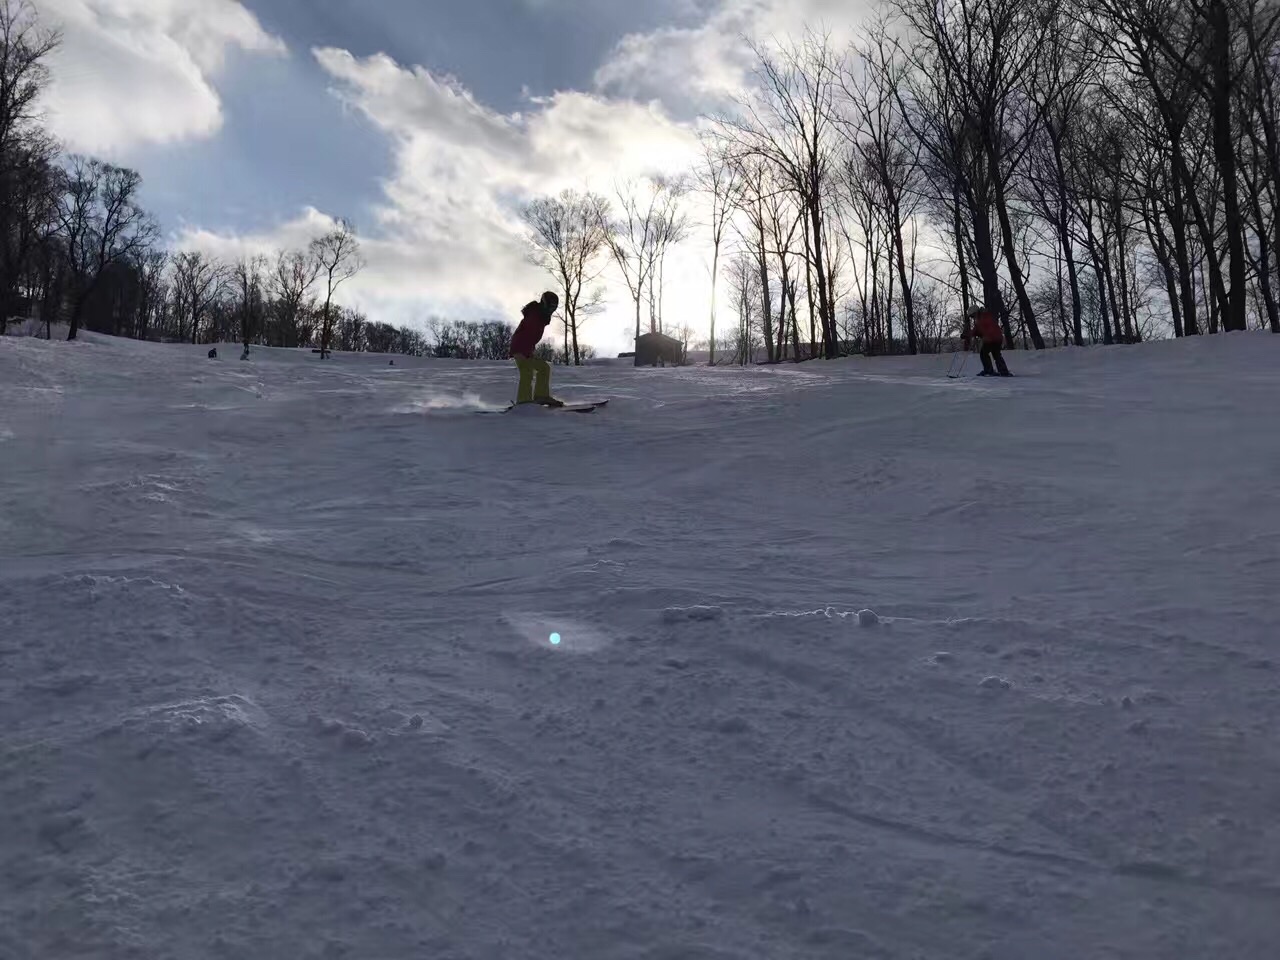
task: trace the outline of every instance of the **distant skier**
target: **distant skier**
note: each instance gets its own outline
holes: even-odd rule
[[[981,347],[980,354],[983,370],[978,376],[1012,376],[1002,355],[1002,351],[1004,338],[996,312],[980,305],[969,310],[962,335],[962,341],[966,350],[970,348],[971,338],[975,336],[981,339]]]
[[[510,349],[510,356],[518,367],[520,375],[517,399],[517,404],[536,403],[556,407],[564,406],[563,402],[550,395],[551,366],[548,362],[534,357],[534,353],[559,305],[558,295],[552,292],[545,292],[539,301],[530,302],[523,308],[523,318],[512,338]]]

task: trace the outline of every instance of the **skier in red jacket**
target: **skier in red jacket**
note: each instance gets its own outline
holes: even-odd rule
[[[550,363],[534,357],[535,350],[559,305],[558,295],[552,292],[545,292],[539,301],[530,302],[523,309],[523,318],[512,338],[509,356],[515,361],[520,373],[517,403],[537,403],[549,406],[564,406],[563,402],[550,395]]]
[[[1002,355],[1002,350],[1004,338],[996,312],[980,305],[971,309],[968,314],[962,336],[965,349],[969,349],[971,338],[975,336],[981,339],[981,349],[980,354],[984,370],[978,376],[998,376],[1007,377],[1012,376]]]

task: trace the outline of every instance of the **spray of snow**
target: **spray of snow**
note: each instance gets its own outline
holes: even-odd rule
[[[391,413],[403,415],[438,415],[465,414],[483,411],[494,411],[502,409],[504,405],[498,405],[487,403],[476,393],[455,394],[424,390],[411,397],[406,401],[391,408]]]

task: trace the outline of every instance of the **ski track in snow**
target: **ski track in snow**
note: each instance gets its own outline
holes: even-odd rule
[[[685,960],[1273,958],[1280,929],[1280,714],[1275,587],[1280,558],[1275,389],[1280,340],[1260,334],[1009,358],[1027,377],[1009,383],[945,379],[946,358],[855,359],[791,368],[555,371],[561,397],[614,400],[594,417],[473,417],[507,402],[515,380],[508,366],[257,350],[251,362],[205,360],[206,347],[145,345],[86,334],[78,344],[0,339],[0,941],[1,960],[60,957]]]

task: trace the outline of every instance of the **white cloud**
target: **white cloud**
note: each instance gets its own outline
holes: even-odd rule
[[[518,308],[549,283],[547,278],[527,263],[518,207],[529,199],[571,187],[610,192],[616,180],[652,172],[688,170],[697,149],[692,130],[673,122],[657,104],[607,100],[595,95],[570,92],[528,101],[526,111],[503,115],[479,103],[458,82],[418,68],[405,68],[383,55],[360,60],[343,50],[315,50],[317,60],[333,79],[335,95],[370,119],[393,143],[395,172],[384,185],[385,203],[378,209],[372,239],[364,242],[369,268],[352,286],[347,300],[394,313],[406,321],[462,305],[501,316],[518,315]],[[594,342],[620,342],[613,321],[599,320],[609,333]]]
[[[752,57],[743,35],[768,39],[800,31],[805,23],[843,25],[832,37],[838,43],[852,35],[852,20],[864,6],[857,0],[723,0],[699,28],[665,29],[624,39],[598,73],[596,92],[561,92],[547,98],[527,99],[520,113],[500,113],[481,103],[457,80],[418,67],[407,67],[382,54],[361,59],[342,49],[316,49],[313,56],[331,79],[331,92],[381,130],[392,145],[394,169],[382,185],[384,199],[362,231],[368,269],[345,289],[342,299],[380,319],[398,323],[418,323],[429,315],[517,317],[519,307],[547,284],[549,279],[528,263],[518,209],[524,201],[569,187],[593,189],[608,195],[617,180],[656,171],[687,172],[698,154],[692,117],[722,104],[750,80]],[[709,301],[707,239],[696,233],[667,267],[668,326],[704,327]],[[183,239],[212,251],[300,246],[331,223],[324,214],[311,210],[270,236],[240,239],[193,233]],[[634,312],[622,282],[611,282],[609,310],[585,331],[585,340],[609,351],[624,347]],[[673,120],[672,104],[690,122]],[[698,200],[690,199],[691,213],[699,219]]]
[[[265,233],[234,235],[214,232],[198,228],[188,228],[174,238],[174,248],[185,250],[199,250],[228,262],[234,262],[242,257],[264,254],[274,256],[277,251],[305,248],[313,238],[326,233],[337,225],[334,219],[313,208],[307,208],[295,219]]]
[[[807,25],[830,35],[834,43],[841,45],[856,37],[861,22],[873,6],[873,0],[721,0],[701,23],[688,27],[673,27],[625,36],[595,74],[596,89],[606,94],[636,98],[658,98],[680,117],[721,110],[750,82],[755,60],[750,47],[752,41],[763,44],[801,34]]]
[[[73,149],[117,158],[139,144],[168,143],[212,135],[223,123],[221,102],[213,82],[229,54],[236,51],[273,55],[285,53],[284,43],[266,33],[254,15],[237,0],[42,0],[41,9],[45,21],[62,29],[64,42],[51,61],[54,76],[45,102],[51,129]]]

